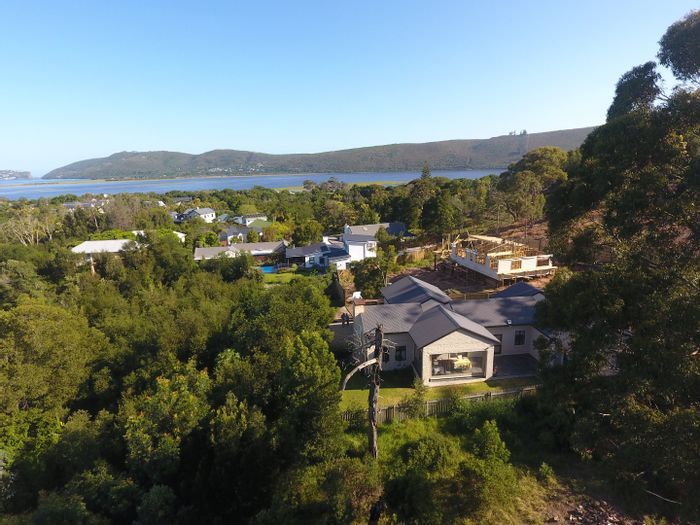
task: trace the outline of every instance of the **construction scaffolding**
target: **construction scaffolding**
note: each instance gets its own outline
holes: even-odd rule
[[[454,263],[498,281],[513,280],[520,278],[529,278],[552,273],[557,269],[552,264],[552,255],[542,253],[524,244],[510,240],[482,235],[468,235],[465,239],[456,238],[451,244],[451,258]]]

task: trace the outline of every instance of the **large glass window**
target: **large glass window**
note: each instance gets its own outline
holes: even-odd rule
[[[459,353],[448,353],[432,355],[432,377],[460,376],[475,377],[485,377],[485,366],[486,352],[461,352]]]
[[[521,346],[525,344],[526,336],[526,332],[523,330],[516,330],[515,333],[514,340],[514,344],[517,346]]]

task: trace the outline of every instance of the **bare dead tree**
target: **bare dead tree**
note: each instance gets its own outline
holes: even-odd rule
[[[378,458],[377,431],[377,421],[379,406],[379,395],[381,382],[382,354],[387,343],[384,338],[382,325],[378,325],[375,329],[360,336],[358,341],[354,341],[355,359],[360,363],[348,373],[343,382],[341,389],[344,390],[351,377],[359,370],[365,370],[368,378],[369,391],[368,400],[368,443],[370,452],[374,458]],[[372,356],[368,356],[371,350]]]

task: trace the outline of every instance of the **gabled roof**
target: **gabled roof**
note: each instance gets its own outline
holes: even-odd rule
[[[330,248],[324,243],[320,242],[318,243],[314,243],[306,246],[287,248],[286,253],[286,257],[289,258],[306,257],[318,253],[322,253],[329,252]]]
[[[397,236],[402,233],[408,232],[404,223],[396,221],[397,222],[390,222],[371,224],[348,226],[349,233],[353,235],[368,235],[375,237],[380,228],[384,228],[389,235]]]
[[[372,241],[376,241],[375,236],[366,234],[344,234],[343,237],[344,241],[351,242],[356,242],[363,243]]]
[[[465,317],[450,310],[443,305],[439,305],[424,312],[418,318],[410,329],[409,334],[414,341],[416,348],[422,348],[458,330],[464,330],[488,342],[494,343],[498,343],[497,339],[483,326]]]
[[[117,253],[125,248],[128,243],[133,241],[126,239],[118,239],[116,240],[99,240],[85,241],[70,250],[74,253],[82,253],[86,254],[103,253]]]
[[[221,234],[224,235],[229,236],[246,235],[250,232],[252,228],[248,227],[239,224],[235,224],[227,227],[227,229]]]
[[[239,243],[224,247],[217,247],[195,248],[194,255],[195,260],[211,259],[224,254],[231,257],[237,256],[245,251],[253,255],[271,255],[279,252],[286,247],[286,241],[276,241],[274,242],[244,243]]]
[[[452,310],[484,326],[489,327],[515,325],[533,325],[535,320],[535,305],[543,298],[534,295],[528,297],[524,296],[510,297],[494,297],[487,299],[460,301],[454,301],[451,305]]]
[[[505,289],[491,296],[495,298],[514,297],[526,297],[544,293],[542,290],[522,281],[520,281]]]
[[[414,324],[416,320],[424,312],[419,303],[407,303],[405,304],[392,304],[370,305],[366,306],[363,312],[357,315],[361,317],[364,329],[369,330],[375,328],[378,323],[382,325],[385,333],[407,333]]]
[[[431,299],[443,304],[449,303],[452,299],[437,287],[412,276],[406,276],[382,289],[381,292],[387,303],[423,303]]]
[[[207,208],[190,208],[185,210],[184,215],[188,215],[193,214],[200,215],[213,214],[216,212],[211,208],[205,207]]]
[[[228,247],[231,251],[244,252],[249,252],[253,255],[262,255],[268,253],[275,253],[285,249],[287,244],[286,241],[281,240],[281,241],[247,243],[236,243]]]

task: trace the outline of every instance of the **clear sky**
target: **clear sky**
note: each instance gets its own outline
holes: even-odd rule
[[[484,138],[522,129],[534,132],[602,124],[620,74],[656,56],[658,40],[669,25],[697,6],[696,2],[681,0],[492,1],[384,0],[264,1],[63,1],[1,0],[0,11],[0,169],[31,170],[36,176],[71,162],[127,150],[166,150],[199,153],[220,147],[276,153],[311,152],[401,142],[420,142],[461,138]]]

